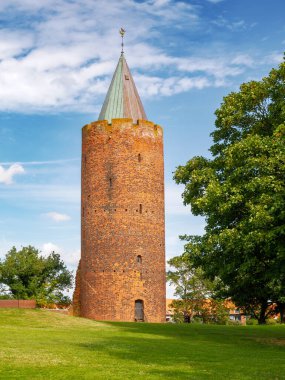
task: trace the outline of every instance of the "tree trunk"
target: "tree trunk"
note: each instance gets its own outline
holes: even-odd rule
[[[278,303],[278,310],[280,314],[280,323],[283,324],[285,323],[285,303]]]
[[[184,323],[190,323],[190,315],[188,313],[184,313]]]
[[[260,314],[259,312],[258,320],[258,324],[261,325],[267,324],[266,323],[266,311],[268,307],[268,303],[267,302],[263,302],[261,305]]]

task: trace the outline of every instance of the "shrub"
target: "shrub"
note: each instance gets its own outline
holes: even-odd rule
[[[270,318],[266,320],[266,325],[276,325],[278,323],[275,319],[271,318]]]
[[[251,319],[247,319],[246,324],[249,325],[258,325],[258,320],[254,318],[249,318]]]
[[[237,326],[242,324],[241,323],[239,320],[230,320],[227,322],[227,325],[235,326],[233,325]]]

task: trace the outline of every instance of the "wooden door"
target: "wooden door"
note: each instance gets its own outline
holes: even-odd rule
[[[135,303],[135,320],[138,321],[144,321],[144,317],[143,302],[142,300],[136,300]]]

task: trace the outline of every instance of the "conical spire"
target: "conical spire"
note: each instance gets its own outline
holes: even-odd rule
[[[133,79],[124,56],[123,51],[118,63],[100,113],[98,120],[108,120],[110,123],[113,118],[131,118],[135,123],[139,119],[147,120],[147,118]]]

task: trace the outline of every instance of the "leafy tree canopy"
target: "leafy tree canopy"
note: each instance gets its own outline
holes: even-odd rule
[[[36,299],[39,304],[68,302],[68,298],[62,292],[71,288],[73,278],[72,274],[66,267],[59,254],[53,252],[47,257],[42,256],[38,250],[31,246],[27,247],[22,247],[19,251],[14,247],[7,253],[5,257],[0,263],[0,287],[4,285],[8,286],[13,297],[19,299]]]
[[[258,310],[259,323],[264,323],[267,315],[274,311],[270,304],[276,304],[283,315],[285,310],[285,143],[285,61],[277,69],[273,69],[266,78],[260,81],[253,81],[241,85],[239,92],[233,92],[225,97],[221,106],[216,112],[216,128],[212,134],[213,144],[210,149],[213,158],[194,157],[184,165],[177,168],[174,177],[177,183],[186,185],[183,195],[184,204],[190,204],[193,214],[204,216],[206,221],[205,235],[201,236],[183,236],[188,242],[185,247],[190,259],[197,266],[201,266],[209,278],[219,277],[224,284],[223,291],[224,296],[230,296],[237,305]]]
[[[213,293],[217,280],[211,281],[205,277],[203,270],[200,268],[195,268],[190,266],[187,257],[183,255],[169,259],[168,263],[172,268],[167,273],[167,281],[174,286],[175,290],[174,295],[180,299],[173,300],[171,305],[174,309],[174,320],[177,322],[189,322],[198,318],[205,323],[211,322],[218,323],[225,323],[228,319],[228,311],[221,301],[212,298],[214,294]]]

